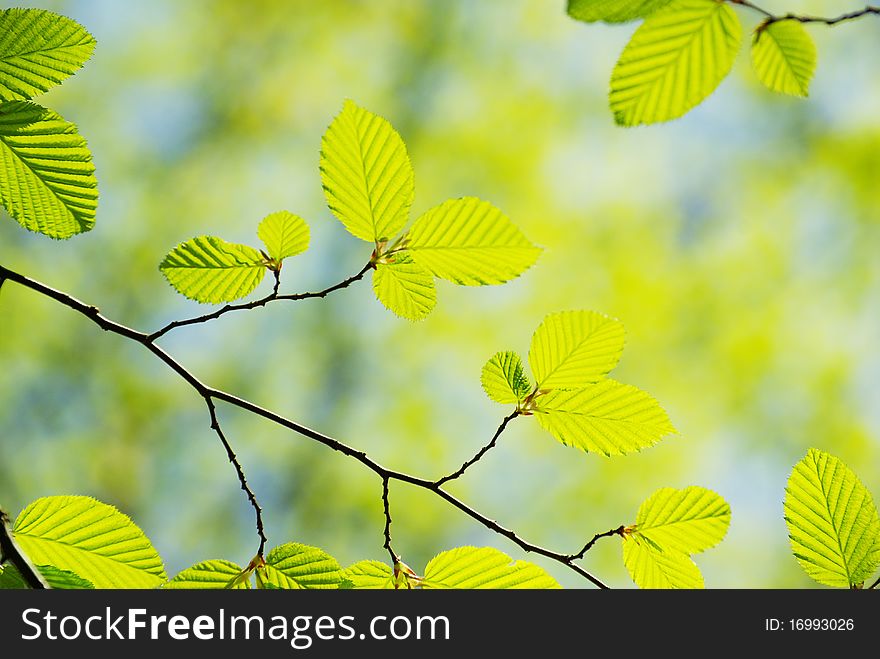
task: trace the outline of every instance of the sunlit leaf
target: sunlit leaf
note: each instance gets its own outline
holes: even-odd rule
[[[704,583],[700,570],[688,555],[674,550],[661,550],[637,535],[630,535],[623,538],[623,553],[624,563],[635,584],[641,589],[703,589]]]
[[[568,0],[567,12],[571,17],[584,22],[590,22],[603,21],[607,23],[621,23],[645,17],[669,4],[672,0]]]
[[[373,277],[373,289],[378,300],[388,309],[397,315],[410,320],[419,320],[427,316],[433,309],[436,303],[436,291],[432,275],[413,259],[408,253],[400,252],[389,257],[389,261],[377,264]]]
[[[461,547],[438,554],[426,565],[422,588],[493,589],[539,589],[560,588],[559,584],[548,573],[538,566],[524,561],[515,561],[505,554],[493,548]]]
[[[535,263],[540,252],[502,212],[489,203],[473,197],[467,197],[447,201],[429,210],[416,220],[408,235],[407,245],[414,259],[438,277],[463,285],[484,285],[501,284],[520,275]]]
[[[341,112],[333,121],[323,136],[320,163],[321,176],[328,207],[354,236],[370,242],[378,242],[393,237],[406,223],[414,195],[414,180],[412,167],[403,140],[388,121],[347,100]]]
[[[813,40],[800,22],[791,20],[772,22],[767,26],[756,31],[751,50],[753,65],[759,80],[772,91],[792,95],[806,97],[817,63],[817,52]]]
[[[871,495],[852,470],[836,457],[815,449],[810,449],[805,457],[794,468],[787,484],[784,508],[793,553],[808,575],[820,583],[837,587],[848,587],[863,583],[880,566],[880,519]]]
[[[336,560],[321,549],[296,543],[288,543],[272,549],[266,557],[265,567],[258,567],[256,571],[258,587],[272,586],[284,589],[336,589],[344,579],[343,571]]]
[[[51,565],[40,565],[35,567],[51,589],[95,589],[94,585],[89,581],[68,570],[63,570]],[[29,587],[15,566],[8,564],[0,567],[0,589],[28,589]]]
[[[664,550],[671,550],[690,555],[701,552],[719,543],[724,537],[730,524],[731,512],[728,504],[719,494],[701,487],[692,486],[681,489],[661,488],[644,501],[639,509],[636,520],[637,533],[646,537]]]
[[[580,388],[600,380],[618,364],[624,345],[624,329],[622,323],[612,318],[590,311],[567,311],[548,315],[534,333],[529,353],[529,361],[538,389],[563,389]]]
[[[523,401],[531,392],[531,386],[525,374],[522,362],[518,354],[510,351],[496,353],[484,366],[481,375],[481,385],[489,398],[503,404],[513,404]]]
[[[53,87],[77,71],[90,58],[95,46],[95,40],[82,26],[67,17],[40,9],[22,9],[14,8],[0,11],[0,101],[28,99]]]
[[[279,262],[286,258],[300,254],[308,249],[310,240],[310,228],[303,219],[287,211],[278,211],[267,216],[262,220],[258,228],[258,236],[263,242],[270,257]]]
[[[344,578],[350,582],[350,588],[361,589],[394,589],[393,576],[393,570],[391,566],[374,560],[365,560],[354,564],[345,569],[343,573]]]
[[[246,589],[250,588],[248,579],[240,577],[242,570],[238,565],[226,560],[208,560],[196,564],[182,571],[162,587],[166,589]]]
[[[77,133],[76,127],[52,111],[29,102],[14,101],[0,104],[0,197],[8,213],[25,228],[58,239],[64,239],[91,229],[95,222],[98,194],[92,159],[84,138]]]
[[[57,568],[70,571],[94,584],[98,588],[150,588],[158,586],[165,580],[165,574],[160,557],[142,531],[126,516],[113,507],[86,496],[52,496],[36,500],[21,512],[14,524],[13,531],[16,542],[33,563],[51,565]]]
[[[262,255],[255,249],[245,245],[233,244],[212,236],[201,236],[179,244],[164,259],[159,267],[171,285],[185,297],[204,303],[216,303],[229,302],[248,295],[263,279],[266,269]]]
[[[651,396],[635,387],[607,379],[583,389],[571,390],[556,390],[535,399],[537,406],[535,416],[541,425],[564,444],[609,456],[629,453],[655,445],[663,436],[676,432],[666,413]]]
[[[610,105],[618,124],[628,126],[661,122],[682,116],[709,96],[730,71],[741,42],[742,28],[736,13],[727,3],[710,0],[674,0],[670,5],[648,17],[635,33],[618,60],[611,77]]]

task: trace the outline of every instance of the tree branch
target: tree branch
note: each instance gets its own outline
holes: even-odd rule
[[[489,443],[482,447],[471,459],[467,461],[456,471],[435,481],[436,486],[440,486],[463,475],[468,468],[477,462],[491,449],[495,446],[498,439],[505,429],[510,421],[519,416],[520,410],[516,410],[505,417],[492,438]]]
[[[0,276],[41,294],[87,317],[102,329],[141,344],[167,365],[203,398],[224,402],[281,426],[356,460],[385,480],[397,480],[430,491],[491,531],[506,538],[527,552],[538,554],[559,562],[600,588],[608,588],[604,583],[575,563],[571,555],[555,552],[529,542],[520,537],[512,530],[502,526],[461,501],[443,489],[437,482],[386,468],[371,458],[364,452],[232,394],[207,386],[154,342],[153,336],[137,331],[103,316],[97,308],[0,265]],[[358,274],[362,276],[372,266],[367,266]],[[341,288],[344,282],[325,291]]]
[[[819,23],[832,26],[848,21],[854,20],[871,14],[880,15],[880,7],[869,5],[862,9],[839,15],[835,17],[821,17],[791,13],[776,15],[756,5],[748,0],[725,0],[729,3],[744,6],[763,15],[766,19],[758,29],[762,29],[773,23],[788,20],[797,21],[803,23]]]
[[[345,288],[362,279],[367,272],[375,267],[371,261],[354,275],[334,285],[317,292],[308,292],[292,294],[279,295],[278,291],[280,284],[280,275],[279,271],[273,271],[275,281],[272,293],[251,302],[235,304],[228,304],[211,313],[183,320],[171,322],[147,336],[148,341],[153,342],[174,329],[189,325],[204,323],[218,318],[228,313],[243,310],[249,310],[264,306],[271,302],[281,300],[296,301],[314,298],[324,298],[331,293]]]
[[[624,536],[625,526],[623,524],[617,528],[601,533],[594,535],[592,539],[588,541],[578,553],[569,555],[568,558],[572,560],[578,560],[583,558],[584,556],[600,538],[606,537],[610,537],[615,535]]]
[[[390,531],[392,520],[390,512],[389,493],[389,478],[386,476],[382,476],[382,499],[385,522],[384,531],[384,543],[383,547],[387,550],[391,559],[391,564],[393,568],[399,563],[400,558],[392,548],[392,540]]]
[[[9,518],[4,511],[0,509],[0,564],[7,561],[15,566],[27,585],[33,589],[46,589],[50,588],[44,578],[20,549],[14,539],[9,523]]]

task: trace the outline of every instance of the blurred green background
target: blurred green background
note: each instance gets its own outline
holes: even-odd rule
[[[870,18],[837,28],[812,27],[821,57],[810,101],[775,96],[758,86],[744,48],[733,73],[710,100],[676,123],[630,130],[614,127],[605,99],[611,68],[634,27],[585,26],[566,17],[563,0],[189,1],[75,0],[27,3],[73,16],[98,38],[96,54],[80,73],[39,100],[78,124],[95,154],[101,197],[96,229],[62,244],[0,221],[1,262],[96,305],[114,319],[146,331],[205,309],[175,294],[156,269],[163,255],[178,242],[206,232],[256,245],[255,226],[269,212],[286,208],[310,221],[313,247],[284,267],[284,291],[315,290],[358,272],[371,248],[347,234],[325,207],[317,166],[321,134],[347,97],[390,120],[406,140],[416,173],[414,216],[450,196],[477,195],[502,208],[545,253],[526,275],[502,287],[466,288],[439,282],[438,308],[417,325],[396,318],[374,299],[367,280],[322,301],[275,305],[169,334],[160,343],[204,380],[362,448],[384,464],[430,478],[449,472],[488,440],[507,410],[485,399],[478,381],[482,364],[499,349],[527,350],[532,331],[549,311],[584,308],[617,316],[627,327],[627,347],[615,377],[651,392],[667,409],[681,434],[637,455],[608,459],[562,446],[530,419],[516,420],[498,447],[450,490],[532,541],[560,551],[576,551],[591,534],[633,521],[639,504],[658,487],[697,484],[719,491],[733,507],[728,539],[697,559],[709,587],[812,587],[790,552],[781,506],[788,472],[811,446],[840,456],[880,497],[880,258],[880,96],[878,22]],[[97,330],[86,318],[9,283],[0,292],[0,502],[13,513],[44,494],[88,494],[118,506],[145,530],[163,556],[170,575],[199,560],[223,557],[245,565],[257,547],[251,512],[198,397],[143,348]],[[220,416],[264,508],[271,545],[294,540],[323,547],[345,564],[364,558],[383,559],[381,484],[373,474],[337,453],[222,405]],[[535,561],[430,494],[392,482],[395,548],[418,570],[438,551],[465,544],[489,545]],[[600,542],[583,564],[614,587],[631,587],[616,539]],[[766,0],[766,8],[835,14],[853,7],[840,1]],[[589,585],[559,564],[536,559],[566,586]],[[750,30],[757,17],[742,11]]]

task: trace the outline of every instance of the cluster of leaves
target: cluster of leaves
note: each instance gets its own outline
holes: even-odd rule
[[[91,229],[95,222],[98,194],[92,159],[84,138],[78,134],[76,126],[54,112],[29,100],[73,75],[91,57],[96,41],[83,27],[68,18],[40,9],[7,9],[0,12],[0,199],[9,214],[25,228],[60,240]]]
[[[328,207],[352,235],[374,245],[370,261],[375,295],[384,306],[401,317],[416,321],[427,316],[436,305],[435,277],[470,286],[502,284],[518,276],[534,264],[540,252],[502,212],[489,203],[473,197],[448,200],[422,214],[406,232],[397,235],[406,225],[414,196],[414,174],[403,139],[386,120],[348,101],[322,137],[320,172]],[[302,219],[283,210],[264,219],[259,232],[269,254],[244,245],[230,244],[217,237],[201,236],[180,244],[167,255],[159,267],[173,287],[187,297],[203,303],[230,302],[250,294],[261,281],[267,269],[279,273],[282,259],[303,252],[308,246],[308,227]]]
[[[568,12],[571,17],[584,22],[622,23],[644,19],[624,49],[611,75],[609,104],[616,122],[623,126],[658,123],[681,117],[707,98],[730,72],[743,40],[742,24],[735,10],[724,0],[568,0]],[[816,46],[801,21],[766,16],[755,28],[751,44],[752,63],[758,79],[772,92],[806,97],[817,63]]]

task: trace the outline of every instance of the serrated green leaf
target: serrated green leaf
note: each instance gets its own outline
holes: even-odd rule
[[[618,124],[628,126],[661,122],[680,117],[708,97],[729,73],[742,40],[742,28],[735,11],[725,3],[712,0],[674,0],[669,6],[649,16],[636,31],[624,50],[613,71],[611,79],[610,105]]]
[[[262,220],[258,228],[258,236],[263,242],[270,257],[279,262],[286,258],[300,254],[308,249],[310,241],[310,230],[308,224],[301,218],[287,211],[278,211],[267,216]]]
[[[515,561],[505,554],[491,547],[459,547],[439,554],[430,561],[425,569],[422,587],[432,589],[551,589],[560,588],[559,584],[548,573],[538,566],[525,561]]]
[[[200,236],[179,244],[164,259],[159,267],[170,284],[184,296],[202,303],[220,303],[233,301],[251,293],[263,279],[267,268],[259,251],[246,245],[234,244],[212,236]]]
[[[208,560],[196,564],[182,571],[167,583],[163,585],[163,589],[249,589],[249,580],[245,578],[240,579],[242,568],[232,562],[225,560]]]
[[[669,4],[672,0],[568,0],[567,12],[571,17],[584,22],[593,22],[602,21],[608,23],[621,23],[645,17]]]
[[[719,494],[701,487],[692,486],[681,489],[660,488],[640,505],[636,520],[637,534],[646,537],[664,550],[671,550],[689,555],[701,552],[719,543],[724,537],[730,525],[731,512],[728,504]]]
[[[848,587],[860,584],[873,574],[880,563],[880,519],[871,495],[852,470],[836,457],[815,449],[810,449],[805,457],[794,468],[787,484],[784,508],[793,553],[808,575],[820,583],[837,587]]]
[[[504,404],[513,404],[523,401],[531,392],[531,386],[525,374],[522,362],[518,354],[512,351],[497,352],[484,366],[481,375],[481,384],[488,397],[496,402]]]
[[[126,516],[113,507],[86,496],[52,496],[36,500],[21,512],[13,526],[14,537],[21,549],[34,563],[51,565],[63,570],[68,570],[93,583],[96,588],[152,588],[162,583],[166,578],[160,557],[142,531]]]
[[[534,333],[529,353],[529,361],[538,388],[547,390],[580,388],[600,380],[618,364],[624,345],[624,326],[617,320],[592,311],[567,311],[548,315]]]
[[[364,240],[377,243],[394,236],[406,223],[414,195],[414,175],[404,142],[388,121],[358,106],[350,101],[346,101],[341,112],[333,121],[323,136],[320,163],[321,178],[329,208],[352,235]]]
[[[95,46],[95,39],[80,25],[67,17],[40,9],[22,9],[14,8],[0,11],[0,101],[25,100],[48,90],[76,72],[90,58]]]
[[[408,235],[407,246],[415,260],[436,276],[463,285],[488,285],[501,284],[520,275],[535,263],[540,252],[502,212],[489,203],[473,197],[449,200],[429,210],[416,220]]]
[[[703,589],[704,584],[701,572],[691,558],[686,554],[672,550],[661,551],[635,534],[623,538],[623,553],[624,563],[634,582],[640,589]]]
[[[534,414],[541,426],[552,434],[563,444],[606,455],[622,455],[652,446],[664,436],[676,432],[666,413],[655,399],[635,387],[607,379],[583,389],[571,390],[556,390],[535,399],[537,407]]]
[[[266,565],[256,569],[258,587],[272,586],[284,589],[337,589],[344,578],[342,569],[335,559],[319,548],[295,543],[288,543],[272,549],[266,557]]]
[[[94,225],[98,197],[97,182],[94,175],[95,168],[84,138],[78,134],[74,124],[67,122],[55,112],[29,102],[14,101],[0,104],[0,198],[9,214],[25,228],[58,239],[66,239],[76,234],[90,230]]]
[[[772,23],[756,31],[751,50],[753,66],[760,81],[769,89],[775,92],[804,97],[808,96],[809,88],[817,63],[817,54],[815,45],[809,34],[799,21],[785,20]]]
[[[373,290],[378,300],[388,309],[399,316],[413,321],[423,319],[432,311],[436,303],[436,292],[433,277],[405,251],[390,256],[387,262],[377,264],[373,277]]]
[[[28,589],[28,586],[17,569],[11,564],[0,565],[0,590],[9,590]]]
[[[393,571],[392,567],[381,562],[372,560],[365,560],[354,564],[345,569],[343,573],[345,579],[351,582],[350,588],[359,589],[394,589],[393,575]]]
[[[50,565],[35,566],[51,589],[94,589],[94,585],[89,581],[68,570],[63,570]],[[0,589],[28,589],[29,587],[24,580],[15,566],[10,564],[5,567],[0,566]]]

